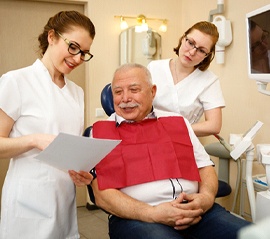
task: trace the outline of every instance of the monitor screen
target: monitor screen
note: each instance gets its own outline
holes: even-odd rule
[[[270,82],[270,44],[269,40],[270,24],[270,4],[255,10],[247,14],[246,15],[247,37],[248,62],[248,74],[250,78],[255,80],[259,82],[266,82],[266,83]]]

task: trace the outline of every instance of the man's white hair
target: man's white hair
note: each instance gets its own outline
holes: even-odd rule
[[[114,75],[113,80],[115,77],[116,73],[118,73],[120,71],[124,71],[136,68],[142,69],[145,73],[147,82],[148,82],[150,87],[153,85],[152,80],[151,74],[149,70],[144,66],[140,64],[136,63],[128,63],[124,64],[118,67],[114,73]]]

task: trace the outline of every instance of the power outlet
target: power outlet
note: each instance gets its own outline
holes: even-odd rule
[[[95,116],[98,118],[103,118],[105,115],[105,113],[103,109],[101,108],[96,108]]]

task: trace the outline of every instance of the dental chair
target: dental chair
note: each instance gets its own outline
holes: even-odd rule
[[[216,197],[217,198],[225,197],[230,195],[232,191],[232,189],[229,182],[230,178],[230,162],[231,160],[237,164],[237,172],[236,179],[234,196],[231,210],[229,211],[234,212],[235,210],[236,204],[239,190],[241,181],[241,160],[239,159],[235,160],[231,157],[230,153],[232,149],[231,149],[230,145],[227,144],[223,138],[218,135],[213,135],[220,141],[218,142],[209,144],[205,146],[205,149],[207,153],[211,156],[219,158],[218,159],[219,164],[218,171],[218,191]]]
[[[109,116],[114,112],[113,98],[111,89],[111,85],[109,82],[103,89],[101,93],[101,96],[100,101],[101,99],[101,104],[106,114]],[[94,205],[87,205],[87,208],[90,210],[94,210],[99,208],[96,206],[95,205],[95,199],[93,191],[91,186],[89,185],[87,185],[87,187],[90,199],[93,204],[94,202]],[[90,126],[86,128],[83,134],[84,137],[90,137],[92,126]],[[90,171],[93,175],[94,173]]]
[[[111,87],[111,85],[109,82],[103,89],[101,93],[101,99],[100,97],[101,103],[101,104],[106,114],[109,116],[114,113],[115,109],[114,111],[113,99]]]
[[[229,162],[232,158],[230,155],[229,149],[225,148],[224,144],[222,144],[222,140],[224,141],[220,136],[216,135],[220,142],[210,144],[206,146],[205,145],[205,149],[208,154],[219,158],[219,167],[218,178],[219,176],[218,185],[218,191],[216,197],[217,198],[224,197],[230,195],[232,190],[230,185],[229,184]],[[112,94],[111,85],[109,82],[103,89],[101,93],[101,104],[106,114],[109,116],[114,113],[113,97]],[[90,198],[93,203],[95,203],[92,189],[90,185],[88,185],[88,189]],[[90,127],[86,128],[85,132],[84,132],[83,136],[89,137],[91,130],[91,125]],[[236,198],[237,194],[235,197],[236,202]],[[234,210],[234,206],[233,204],[233,208]]]

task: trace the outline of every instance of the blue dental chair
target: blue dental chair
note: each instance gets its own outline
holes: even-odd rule
[[[208,154],[219,158],[219,170],[218,175],[219,179],[218,184],[218,191],[216,197],[217,198],[224,197],[230,195],[232,191],[231,187],[229,184],[229,162],[231,158],[230,153],[220,142],[215,143],[211,144],[205,146],[205,149]],[[113,97],[112,94],[111,85],[109,82],[103,89],[101,93],[101,104],[106,114],[109,116],[114,113]],[[93,203],[95,203],[92,189],[90,185],[88,185],[88,189],[90,198]],[[84,132],[83,136],[89,137],[91,130],[91,126],[87,128],[86,128]]]
[[[231,158],[230,153],[221,143],[217,142],[218,143],[213,143],[205,146],[205,149],[207,153],[211,156],[217,157],[219,159],[218,182],[218,191],[216,197],[217,198],[224,197],[230,195],[232,191],[231,187],[229,183],[229,162]]]
[[[101,93],[101,99],[100,97],[101,103],[101,104],[106,114],[109,116],[114,112],[113,98],[111,89],[111,85],[109,82],[103,89]],[[93,191],[91,186],[89,185],[87,185],[87,187],[90,199],[94,204],[94,205],[87,205],[87,208],[90,210],[94,210],[99,208],[95,205],[95,200],[95,199]],[[92,126],[90,126],[86,128],[82,136],[89,137],[91,133]]]
[[[109,82],[103,89],[101,93],[101,96],[100,101],[101,99],[101,104],[106,114],[109,116],[113,113],[114,113],[115,109],[114,111],[113,99],[111,87],[111,85]]]

